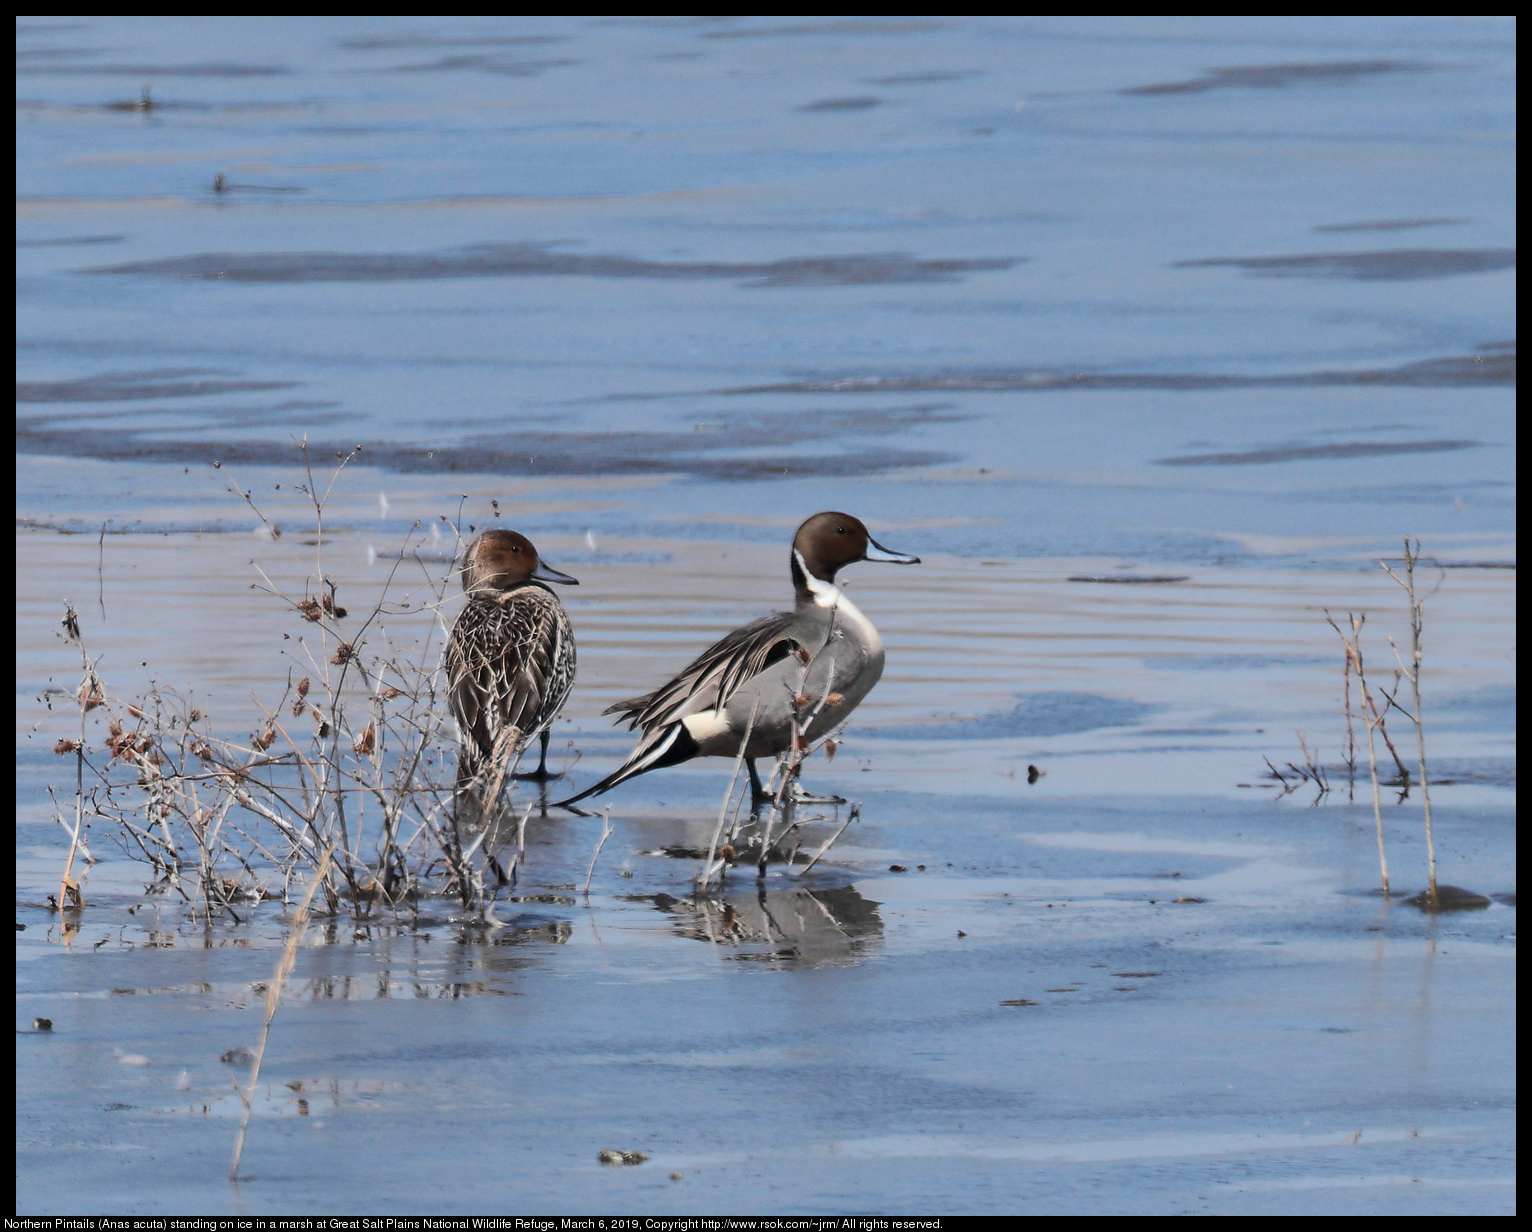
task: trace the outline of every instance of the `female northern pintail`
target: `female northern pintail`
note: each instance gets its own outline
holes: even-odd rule
[[[755,800],[763,798],[754,759],[787,751],[804,696],[821,706],[805,734],[810,743],[839,725],[876,684],[885,665],[883,643],[875,627],[834,583],[838,569],[863,559],[913,565],[919,558],[892,552],[873,541],[861,521],[841,512],[822,512],[806,520],[797,531],[792,544],[791,570],[796,592],[796,609],[763,617],[726,635],[668,683],[651,693],[619,702],[605,712],[623,714],[631,729],[642,729],[638,745],[619,769],[563,805],[606,791],[633,776],[702,756],[738,757],[749,732],[749,744],[744,748]]]
[[[545,565],[530,540],[512,531],[490,530],[479,535],[467,548],[461,577],[469,600],[454,624],[445,652],[448,692],[459,738],[458,785],[461,789],[480,776],[493,780],[537,735],[542,739],[538,771],[522,777],[545,780],[549,727],[566,700],[576,675],[576,649],[570,623],[557,596],[542,583],[578,584],[576,580]]]

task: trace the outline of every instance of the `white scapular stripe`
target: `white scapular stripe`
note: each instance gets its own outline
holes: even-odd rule
[[[729,722],[725,714],[716,708],[687,716],[682,720],[682,724],[695,741],[700,744],[711,738],[726,733],[729,729]]]

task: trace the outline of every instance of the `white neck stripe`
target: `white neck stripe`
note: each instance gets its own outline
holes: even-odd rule
[[[801,553],[795,547],[793,555],[806,580],[806,586],[815,599],[815,605],[828,608],[836,607],[843,600],[843,594],[833,583],[818,578],[809,570]]]

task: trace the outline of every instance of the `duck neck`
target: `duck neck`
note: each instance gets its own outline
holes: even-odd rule
[[[832,579],[828,580],[817,577],[809,568],[801,553],[795,548],[792,553],[792,575],[795,587],[796,607],[800,609],[809,606],[836,607],[843,596]]]

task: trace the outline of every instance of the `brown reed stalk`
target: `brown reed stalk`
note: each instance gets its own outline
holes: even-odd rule
[[[235,1141],[230,1171],[230,1182],[237,1182],[239,1166],[252,1108],[252,1100],[274,1017],[286,984],[295,967],[297,952],[308,921],[311,902],[329,870],[334,852],[334,847],[326,850],[304,896],[295,908],[289,937],[265,995],[266,1009],[260,1037],[251,1067],[248,1087],[242,1090],[235,1085],[245,1108]]]
[[[1347,614],[1352,633],[1347,637],[1327,611],[1326,618],[1342,640],[1347,652],[1348,680],[1350,671],[1355,671],[1363,701],[1362,716],[1365,728],[1380,869],[1382,895],[1387,899],[1390,893],[1390,882],[1387,863],[1374,734],[1381,725],[1382,718],[1367,686],[1364,661],[1360,643],[1360,633],[1365,623],[1366,615]],[[1347,702],[1348,734],[1350,729],[1350,705],[1348,692]]]
[[[1411,662],[1406,666],[1393,639],[1389,641],[1401,671],[1412,687],[1413,711],[1406,711],[1415,728],[1423,810],[1423,817],[1428,859],[1429,896],[1434,907],[1437,901],[1437,871],[1424,735],[1420,680],[1423,651],[1423,600],[1416,595],[1415,568],[1419,558],[1419,540],[1415,541],[1413,550],[1408,535],[1404,540],[1404,578],[1394,572],[1384,560],[1379,565],[1406,591],[1409,603],[1411,638]]]

